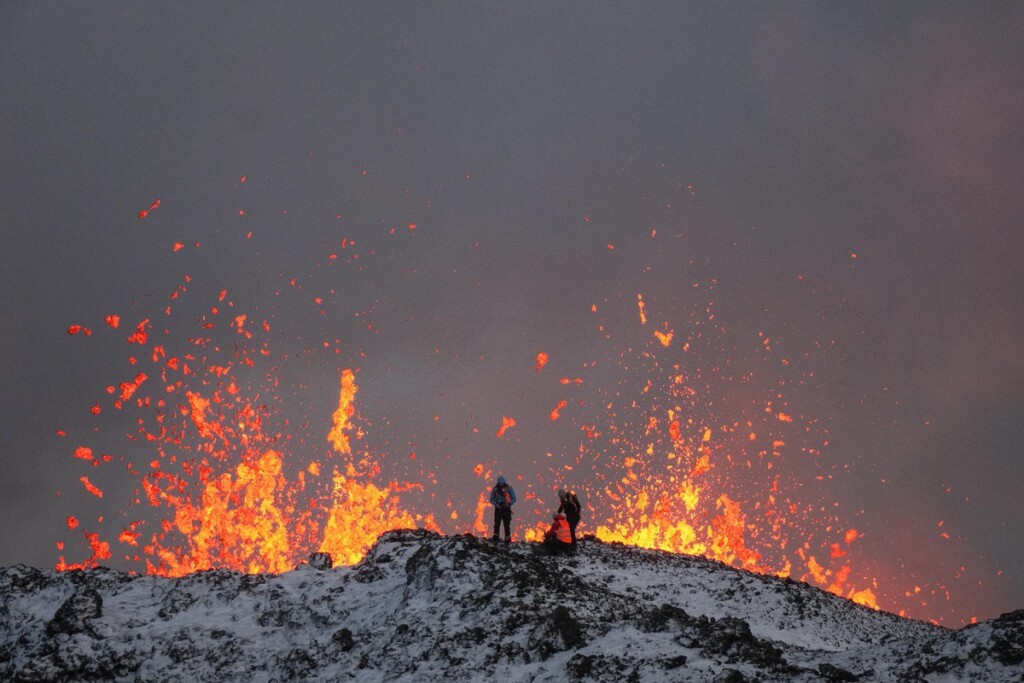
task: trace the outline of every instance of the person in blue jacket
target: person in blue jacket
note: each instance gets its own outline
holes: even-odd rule
[[[511,526],[512,507],[516,501],[516,495],[514,490],[507,482],[503,476],[499,476],[490,494],[490,501],[494,508],[494,525],[493,540],[499,540],[499,529],[503,524],[505,534],[504,539],[506,543],[511,542],[510,524]]]

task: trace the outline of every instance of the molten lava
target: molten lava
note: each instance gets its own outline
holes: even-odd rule
[[[124,562],[153,574],[176,576],[216,567],[248,572],[285,572],[316,551],[329,553],[339,565],[357,563],[384,530],[417,526],[450,533],[489,533],[487,490],[500,466],[473,454],[439,472],[415,456],[444,448],[443,441],[402,450],[403,467],[422,467],[409,477],[386,474],[397,463],[384,448],[374,452],[367,444],[366,422],[356,409],[356,369],[344,367],[330,424],[309,425],[317,439],[303,440],[298,424],[281,416],[283,399],[262,397],[276,392],[283,353],[270,347],[270,322],[238,311],[223,288],[202,310],[197,329],[181,337],[144,317],[129,337],[129,372],[107,388],[113,411],[92,410],[96,418],[121,410],[136,420],[127,449],[144,467],[119,457],[138,482],[131,505],[111,532],[97,532],[84,516],[66,516],[66,529],[79,533],[91,557],[71,565],[61,556],[58,568],[89,567],[112,557],[111,541]],[[586,483],[581,534],[594,533],[600,540],[705,556],[748,570],[802,579],[866,605],[877,607],[875,582],[853,574],[859,532],[800,497],[802,470],[811,470],[825,440],[817,421],[786,403],[782,384],[757,389],[754,369],[730,370],[742,362],[700,355],[727,334],[708,303],[700,301],[683,321],[665,322],[652,335],[648,327],[610,363],[585,363],[576,376],[553,376],[541,372],[550,359],[544,351],[523,368],[547,392],[531,414],[516,412],[518,420],[495,411],[472,433],[507,444],[542,428],[568,429],[568,443],[550,444],[546,457],[529,455],[517,464],[517,525],[527,539],[537,539],[550,518],[550,495],[571,475]],[[88,493],[103,497],[103,466],[113,458],[95,458],[90,446],[76,446],[73,464],[91,469],[79,479]],[[638,294],[619,316],[642,328],[657,311],[657,298]],[[449,510],[431,507],[439,483],[463,475],[474,476],[480,487],[437,497]],[[773,344],[753,344],[761,372]],[[108,315],[106,333],[119,329],[121,315]],[[169,297],[176,306],[187,290],[182,284]],[[72,325],[68,334],[91,334],[83,325]],[[316,296],[320,314],[332,299]],[[337,354],[337,344],[324,340],[323,348]],[[433,421],[443,425],[444,414],[438,409]]]

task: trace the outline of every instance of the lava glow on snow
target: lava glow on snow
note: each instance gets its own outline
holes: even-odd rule
[[[480,426],[462,427],[490,440],[507,440],[544,424],[570,424],[573,443],[551,444],[547,453],[525,456],[512,467],[482,453],[441,461],[429,453],[442,447],[422,442],[413,452],[379,451],[371,439],[377,415],[361,415],[360,388],[379,380],[355,363],[337,361],[345,341],[306,342],[301,354],[320,376],[330,376],[335,390],[306,400],[333,407],[330,419],[318,425],[314,416],[295,417],[280,376],[296,349],[284,349],[272,314],[240,309],[224,284],[200,288],[186,275],[159,307],[132,321],[124,311],[100,311],[66,329],[82,343],[127,356],[124,370],[90,408],[97,426],[92,434],[65,434],[77,482],[102,501],[109,514],[67,516],[70,540],[58,544],[60,570],[114,563],[154,575],[174,576],[219,567],[251,573],[289,571],[316,550],[330,553],[338,564],[356,564],[380,533],[393,528],[423,527],[444,533],[491,533],[487,489],[498,474],[512,474],[520,499],[516,528],[518,536],[536,540],[549,519],[554,493],[566,481],[585,482],[582,533],[644,547],[701,555],[753,571],[797,578],[871,607],[902,611],[909,606],[880,602],[878,595],[911,594],[892,577],[871,577],[858,570],[858,528],[809,491],[808,482],[826,486],[834,474],[816,464],[829,445],[829,428],[819,417],[789,406],[787,391],[811,372],[775,351],[769,331],[747,341],[732,339],[715,306],[715,281],[691,284],[687,315],[668,320],[659,315],[654,294],[620,291],[620,308],[598,298],[588,311],[595,335],[607,342],[610,356],[569,369],[559,363],[560,348],[522,348],[522,365],[507,372],[527,376],[539,387],[534,415],[493,414]],[[90,443],[95,433],[129,423],[123,452]],[[135,483],[129,500],[114,500],[105,482],[123,479],[125,468]],[[204,312],[190,322],[176,323],[176,307],[189,296]],[[330,253],[325,266],[362,268],[357,258]],[[313,297],[316,312],[344,304],[341,297]],[[471,491],[447,484],[456,474],[477,484]],[[630,343],[618,343],[609,329],[631,329]],[[283,276],[282,290],[299,290],[296,279]],[[398,239],[409,231],[390,228],[384,239]],[[342,237],[340,247],[349,250],[355,242]]]

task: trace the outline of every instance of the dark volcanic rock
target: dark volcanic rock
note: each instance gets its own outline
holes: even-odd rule
[[[331,555],[327,553],[318,552],[311,554],[305,565],[313,569],[322,570],[320,571],[331,569],[333,566],[333,559]]]
[[[993,632],[990,638],[990,645],[989,649],[996,661],[1008,666],[1020,666],[1024,661],[1024,610],[1019,610],[1005,614],[992,621]]]
[[[731,662],[749,662],[761,667],[771,668],[783,664],[782,651],[765,640],[755,637],[752,633],[748,623],[740,619],[727,617],[716,621],[701,620],[698,629],[702,651],[709,657],[720,656]]]
[[[821,663],[818,668],[821,677],[830,683],[848,683],[857,681],[859,677],[850,672],[828,663]]]
[[[671,682],[752,681],[772,682],[907,681],[944,678],[995,682],[1024,680],[1024,610],[958,632],[875,612],[798,582],[754,575],[703,559],[584,540],[575,556],[540,556],[532,543],[496,544],[467,535],[447,537],[423,530],[390,531],[355,567],[333,567],[329,557],[313,555],[295,571],[280,575],[246,575],[224,570],[203,571],[177,579],[132,576],[108,570],[60,572],[14,567],[0,570],[0,681],[229,681],[384,680],[435,681],[519,680],[540,683],[646,681]]]
[[[580,624],[573,616],[569,609],[564,606],[558,606],[540,622],[530,637],[529,644],[531,650],[536,650],[542,660],[547,660],[553,653],[578,648],[584,644],[583,630]]]
[[[46,635],[53,636],[60,633],[71,634],[85,633],[91,636],[96,637],[91,625],[92,620],[102,616],[102,600],[99,594],[95,589],[87,587],[81,589],[69,598],[59,607],[54,616],[46,625]]]

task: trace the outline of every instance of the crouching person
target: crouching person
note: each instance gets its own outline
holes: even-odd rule
[[[575,549],[572,543],[572,538],[569,524],[564,513],[556,513],[553,517],[553,522],[550,528],[545,533],[543,544],[544,549],[550,553],[572,553]]]

